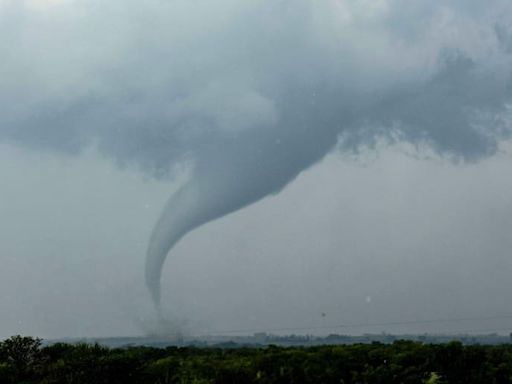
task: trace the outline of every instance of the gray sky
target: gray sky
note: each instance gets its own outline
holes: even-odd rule
[[[512,36],[512,5],[507,1],[375,1],[201,1],[0,0],[0,46],[4,56],[0,64],[0,302],[0,338],[19,333],[48,337],[126,335],[162,331],[144,281],[145,256],[151,231],[170,196],[155,247],[164,257],[178,239],[162,271],[162,312],[172,325],[193,333],[240,329],[253,330],[311,327],[311,332],[450,331],[508,328],[510,319],[325,330],[331,325],[510,315],[512,201],[510,123]]]
[[[335,155],[305,173],[280,194],[208,225],[190,234],[174,251],[164,269],[163,298],[165,312],[188,324],[191,332],[242,329],[256,330],[289,327],[320,327],[343,323],[366,323],[507,315],[512,304],[510,296],[512,202],[510,168],[512,153],[503,153],[473,165],[457,165],[438,159],[420,160],[405,154],[401,147],[371,153],[359,160]],[[2,316],[0,320],[1,337],[21,332],[49,337],[141,334],[155,330],[153,308],[143,280],[144,256],[149,231],[173,185],[152,180],[139,173],[120,170],[93,152],[72,158],[35,154],[4,146],[1,151],[0,168],[3,180],[0,228],[2,259],[0,282]],[[334,330],[355,333],[367,331],[445,331],[509,328],[509,320],[503,320]]]

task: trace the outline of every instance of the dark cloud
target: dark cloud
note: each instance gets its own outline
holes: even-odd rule
[[[506,14],[512,10],[507,1],[445,1],[441,2],[367,1],[251,1],[247,2],[169,1],[68,1],[49,9],[30,1],[4,1],[0,6],[2,24],[0,42],[6,57],[0,65],[1,139],[32,148],[73,153],[92,145],[122,165],[135,165],[154,175],[168,177],[176,167],[185,166],[190,168],[190,181],[172,197],[154,233],[148,253],[147,281],[157,302],[161,267],[170,248],[190,230],[281,190],[302,171],[324,157],[343,138],[341,148],[356,149],[383,135],[426,145],[454,157],[473,160],[494,153],[500,140],[509,134],[507,103],[511,97],[510,70],[511,59]]]

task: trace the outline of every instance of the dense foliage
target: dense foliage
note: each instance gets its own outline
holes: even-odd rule
[[[165,348],[133,347],[111,349],[98,345],[60,343],[42,347],[40,340],[28,337],[15,336],[0,343],[0,383],[53,383],[87,384],[94,383],[144,384],[185,383],[316,383],[465,383],[512,383],[512,345],[496,345],[492,346],[466,345],[456,342],[445,344],[427,344],[409,341],[398,341],[388,345],[383,343],[287,348],[272,346],[261,348],[221,348],[169,347]]]

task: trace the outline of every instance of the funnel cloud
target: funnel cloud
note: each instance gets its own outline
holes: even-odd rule
[[[4,53],[0,67],[0,141],[36,150],[74,154],[92,146],[121,166],[135,167],[157,178],[172,178],[176,171],[185,168],[189,179],[169,198],[148,244],[145,279],[155,304],[159,305],[162,265],[174,245],[193,229],[281,191],[302,172],[334,150],[357,152],[361,147],[372,147],[379,138],[425,146],[457,161],[475,161],[495,153],[500,142],[510,137],[512,38],[512,6],[508,0],[472,1],[339,0],[223,1],[156,0],[134,1],[67,0],[46,6],[29,1],[0,1],[0,45]]]

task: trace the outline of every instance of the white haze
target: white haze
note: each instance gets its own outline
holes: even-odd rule
[[[169,193],[176,190],[180,174],[187,174],[181,188],[170,199],[150,240],[145,278],[155,304],[160,302],[161,268],[169,250],[190,230],[279,192],[304,171],[332,152],[357,153],[367,146],[370,154],[379,140],[409,143],[443,158],[443,166],[462,176],[467,166],[471,174],[495,157],[498,147],[510,134],[510,116],[512,36],[511,25],[512,6],[509,1],[341,1],[162,1],[65,1],[49,3],[5,0],[0,3],[0,46],[3,56],[0,65],[0,140],[4,142],[7,159],[44,153],[52,159],[73,157],[99,165],[99,154],[124,169],[119,175],[135,174],[147,181],[146,187],[167,185]],[[173,250],[173,264],[165,266],[179,275],[164,274],[163,312],[169,317],[199,319],[206,316],[187,307],[196,294],[176,276],[188,276],[176,260],[194,237],[211,229],[207,225]],[[108,237],[115,271],[107,274],[129,276],[128,259],[117,255],[143,234],[148,237],[150,224],[137,216],[130,235]],[[82,266],[85,240],[90,248],[97,240],[78,228],[51,244],[62,251],[67,240],[74,250],[70,258]],[[376,214],[364,182],[346,205],[359,207],[358,218],[350,217],[355,227],[363,218],[370,229]],[[86,177],[86,190],[99,184],[94,167],[81,174],[79,168],[63,173],[56,164],[50,170],[65,178]],[[75,209],[53,208],[63,213],[91,209],[89,205],[82,207],[72,182],[59,200],[74,202]],[[325,237],[325,231],[307,226],[299,236],[313,244]],[[248,255],[266,243],[262,232],[248,229],[246,235],[254,240]],[[432,260],[440,234],[415,259]],[[124,224],[129,205],[109,216],[113,226]],[[343,163],[329,162],[331,183],[343,172]],[[278,232],[289,230],[290,222],[270,218],[263,228],[282,224]],[[285,254],[299,244],[298,239],[274,244]],[[257,267],[241,273],[240,285],[259,275]],[[254,257],[273,266],[274,250]],[[240,322],[249,325],[266,321],[265,310],[257,317]],[[119,186],[116,204],[131,197]],[[161,199],[146,199],[156,211],[164,205]],[[271,200],[286,205],[292,198],[282,194]],[[398,214],[406,214],[411,208],[405,203],[397,205]],[[145,300],[133,312],[151,312]],[[251,296],[234,286],[230,290],[248,300]],[[40,232],[20,230],[29,239],[40,236]],[[474,165],[449,165],[447,161],[466,161]],[[382,229],[373,228],[375,236],[391,235]],[[44,189],[30,191],[36,202]],[[212,270],[205,260],[197,272]],[[405,187],[390,178],[389,188]],[[410,247],[421,246],[423,238],[415,238]],[[36,152],[11,152],[13,146]],[[13,213],[5,216],[7,222],[19,220]],[[255,206],[232,216],[249,215]],[[346,241],[339,249],[352,253]],[[295,296],[307,303],[308,293]],[[405,183],[419,183],[408,174]],[[299,188],[302,177],[288,188]],[[63,222],[77,223],[72,214]],[[255,283],[253,294],[264,292]],[[55,274],[43,274],[44,279],[55,279]],[[323,217],[321,206],[316,208],[317,217]],[[107,269],[94,266],[100,276]],[[421,228],[421,216],[416,217],[415,225]],[[280,285],[288,281],[286,274],[282,274]],[[374,303],[369,292],[364,302]],[[22,250],[14,248],[14,261]],[[94,313],[93,318],[101,322],[102,315]],[[279,303],[294,302],[284,296]],[[138,249],[138,261],[146,251]],[[420,182],[429,178],[419,172]],[[43,266],[50,259],[41,256]],[[50,222],[50,213],[41,218]],[[201,252],[211,253],[208,245]]]

